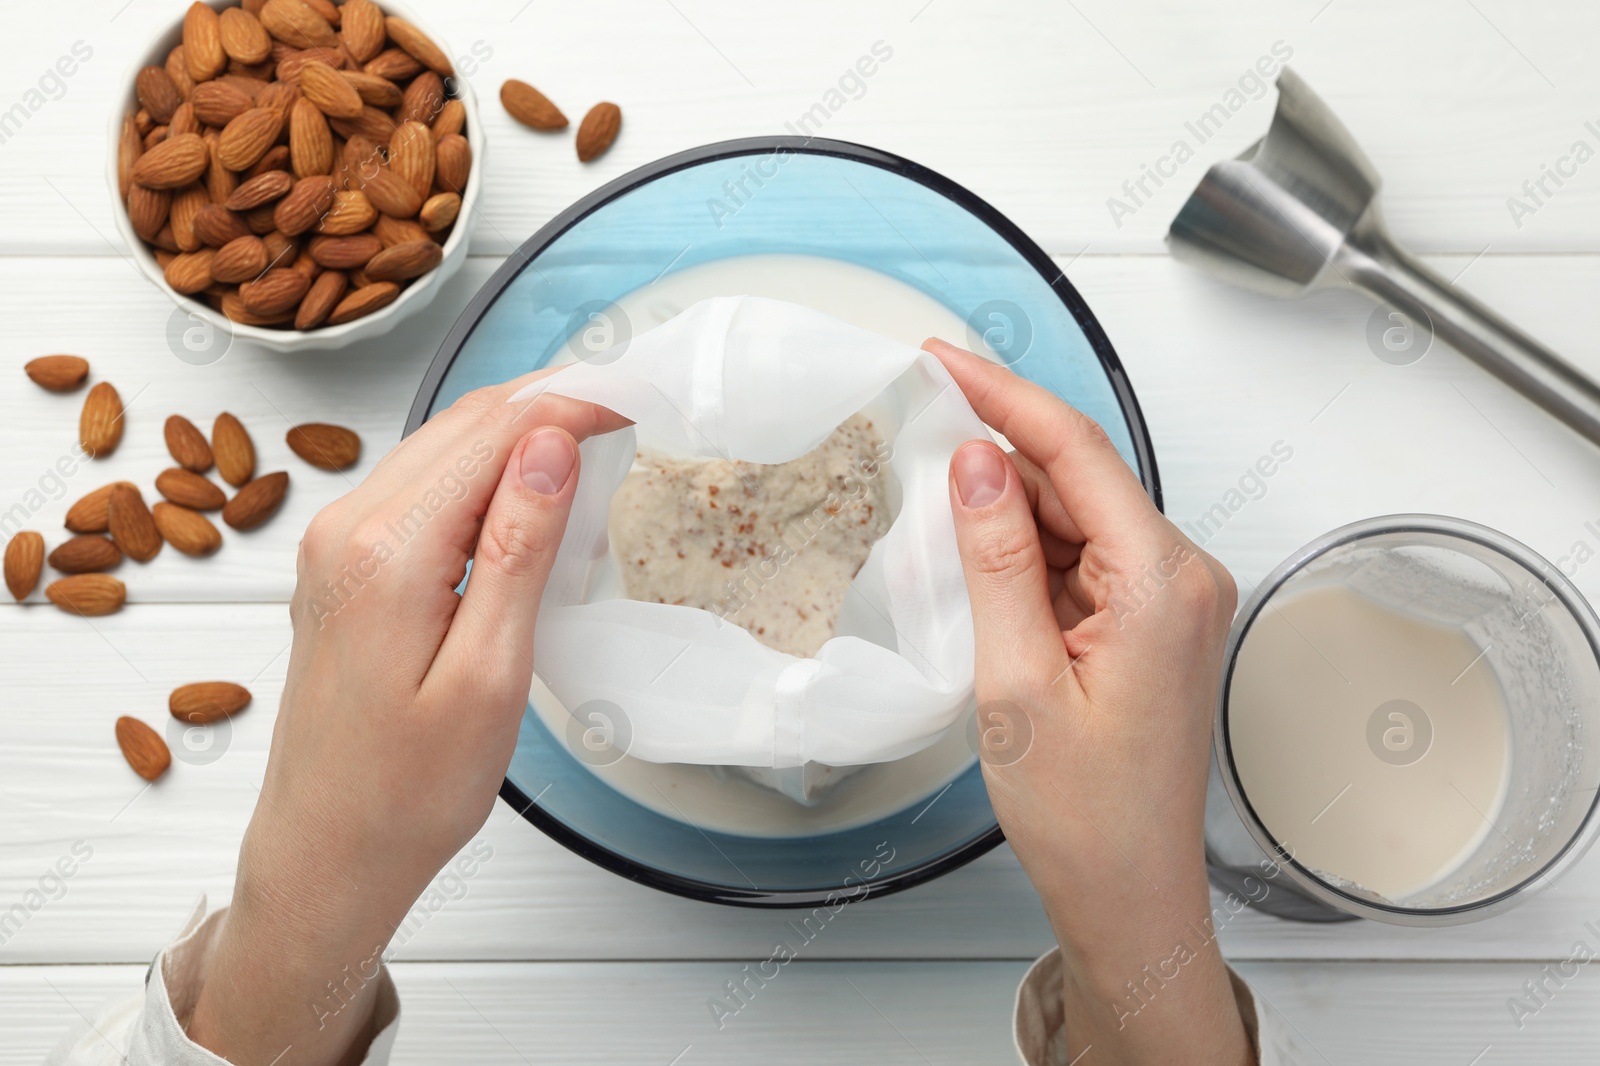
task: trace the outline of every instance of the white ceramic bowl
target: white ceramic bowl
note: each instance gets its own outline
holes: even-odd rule
[[[465,134],[472,149],[473,163],[457,222],[443,246],[443,258],[438,267],[409,284],[394,302],[376,312],[344,324],[305,331],[271,329],[235,323],[209,305],[176,292],[167,283],[151,249],[134,232],[120,194],[116,162],[122,121],[129,108],[138,108],[133,87],[138,71],[149,65],[162,66],[170,50],[182,41],[182,17],[132,65],[124,80],[125,90],[109,120],[107,173],[117,227],[137,267],[182,309],[208,323],[212,329],[275,351],[332,350],[385,333],[406,316],[426,306],[450,277],[458,271],[467,256],[468,230],[482,184],[486,142],[471,86],[458,75],[448,81],[465,108]],[[447,41],[403,4],[388,0],[377,0],[384,12],[407,19],[430,37],[448,55],[457,56]],[[216,10],[239,5],[236,0],[207,0]]]

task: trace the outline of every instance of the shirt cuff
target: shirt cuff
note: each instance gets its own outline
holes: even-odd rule
[[[1058,947],[1036,961],[1025,975],[1017,991],[1014,1020],[1014,1038],[1019,1057],[1026,1066],[1064,1066],[1068,1064],[1064,1006],[1062,996],[1064,964]],[[1293,1066],[1306,1060],[1299,1055],[1287,1029],[1273,1010],[1259,1011],[1256,995],[1247,982],[1229,967],[1230,982],[1251,1047],[1260,1066]]]
[[[227,907],[206,915],[206,899],[200,897],[178,937],[157,956],[147,974],[143,995],[108,1004],[62,1041],[46,1061],[45,1066],[100,1066],[114,1063],[129,1066],[228,1066],[227,1061],[188,1039],[185,1029],[198,999],[228,911]],[[398,1031],[399,998],[387,966],[379,965],[372,1027],[376,1032],[360,1062],[364,1066],[387,1066]]]

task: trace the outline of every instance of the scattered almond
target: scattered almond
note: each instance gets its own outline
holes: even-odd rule
[[[110,496],[108,518],[109,532],[117,547],[127,556],[141,562],[147,562],[159,554],[162,544],[162,536],[139,490],[130,483],[115,487]]]
[[[615,103],[603,102],[592,107],[582,121],[576,136],[576,150],[580,162],[589,162],[601,155],[612,145],[620,129],[621,119],[620,109]]]
[[[31,531],[19,531],[10,538],[6,545],[3,561],[4,578],[7,588],[15,600],[20,603],[34,590],[40,577],[44,560],[44,541],[39,533]]]
[[[221,509],[227,499],[222,489],[206,478],[190,470],[178,467],[167,469],[157,476],[155,483],[158,492],[169,501],[192,510],[205,511]]]
[[[230,413],[224,411],[215,419],[211,443],[217,470],[223,480],[237,488],[246,484],[253,477],[255,466],[255,452],[252,440],[240,421]]]
[[[243,686],[231,682],[211,681],[187,684],[176,689],[169,695],[169,712],[175,719],[195,724],[208,724],[230,716],[244,709],[252,700],[251,692]]]
[[[164,774],[171,764],[170,749],[158,733],[142,721],[127,716],[117,718],[115,729],[117,742],[129,766],[142,778],[153,783]]]
[[[223,508],[222,517],[225,523],[236,530],[245,531],[258,527],[275,513],[285,497],[289,479],[286,472],[274,472],[248,482]]]
[[[533,86],[516,79],[508,79],[501,87],[500,96],[503,107],[513,119],[533,129],[546,131],[565,128],[569,123],[566,117],[555,104]]]
[[[153,506],[152,515],[155,525],[166,542],[183,554],[198,557],[209,555],[222,546],[221,534],[205,516],[194,510],[166,501],[159,501]]]
[[[70,574],[100,572],[114,568],[122,562],[122,552],[111,539],[99,534],[82,534],[74,537],[59,545],[50,553],[48,560],[51,567],[60,572]]]
[[[84,381],[89,371],[89,363],[84,359],[75,355],[55,354],[37,357],[26,364],[24,369],[29,378],[42,387],[53,392],[70,392],[78,388]]]
[[[309,464],[323,470],[336,471],[345,469],[357,462],[361,452],[361,440],[355,432],[342,426],[322,423],[308,423],[291,428],[286,437],[287,444],[294,453]]]
[[[197,473],[203,473],[211,468],[213,461],[211,449],[205,437],[189,419],[177,414],[168,417],[164,426],[164,438],[169,452],[179,465]]]
[[[115,613],[126,602],[126,587],[117,578],[101,573],[70,575],[57,580],[47,586],[45,592],[47,598],[60,609],[83,616],[101,616]]]
[[[69,508],[64,520],[64,527],[75,533],[103,533],[109,531],[109,503],[112,492],[119,486],[132,486],[131,482],[119,481],[107,484],[83,496]]]
[[[124,408],[116,390],[109,382],[99,382],[89,390],[80,414],[79,437],[82,448],[91,458],[102,458],[114,451],[122,436]]]

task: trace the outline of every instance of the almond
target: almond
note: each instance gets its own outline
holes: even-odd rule
[[[291,268],[275,268],[268,271],[258,279],[241,285],[239,291],[239,296],[248,310],[260,316],[276,316],[295,309],[308,290],[310,282],[304,274]]]
[[[236,487],[244,486],[253,477],[255,466],[255,452],[252,440],[240,421],[230,413],[224,412],[219,414],[214,424],[211,444],[218,473],[228,483]]]
[[[137,184],[130,187],[127,202],[129,220],[136,233],[145,240],[152,241],[165,225],[169,216],[173,192],[166,189],[153,189]]]
[[[336,186],[332,178],[326,175],[313,175],[299,179],[290,193],[278,205],[273,217],[278,230],[289,236],[294,236],[313,228],[334,204]]]
[[[205,171],[210,159],[210,151],[204,140],[195,133],[166,139],[145,153],[133,167],[131,174],[133,183],[154,189],[175,189],[189,184],[199,178]]]
[[[287,194],[294,185],[294,177],[284,170],[269,170],[241,184],[225,202],[224,207],[232,211],[244,211],[278,199]]]
[[[176,292],[187,295],[198,293],[213,284],[212,263],[217,250],[207,247],[201,250],[176,256],[164,271],[164,277],[168,285]]]
[[[429,234],[418,222],[410,219],[397,219],[380,213],[372,228],[373,235],[377,236],[385,248],[408,242],[430,240]]]
[[[382,51],[387,35],[382,12],[371,0],[347,0],[342,9],[339,35],[347,51],[359,63],[367,63]]]
[[[245,179],[250,180],[272,171],[278,171],[289,173],[291,164],[290,159],[290,152],[287,144],[278,144],[269,149],[263,156],[244,173]]]
[[[313,284],[317,277],[323,272],[324,268],[321,264],[317,263],[308,251],[302,251],[291,266],[291,268],[303,274]]]
[[[169,221],[156,235],[151,242],[158,251],[170,253],[173,258],[180,252]],[[163,262],[157,257],[164,271],[170,261]]]
[[[163,538],[181,553],[195,557],[201,557],[211,554],[221,547],[222,541],[221,534],[207,518],[196,511],[165,501],[155,503],[152,513],[154,523]]]
[[[294,321],[294,328],[298,330],[313,329],[325,323],[334,308],[344,296],[348,285],[348,279],[343,272],[336,270],[326,270],[315,279],[297,311]]]
[[[309,245],[309,253],[316,262],[325,267],[338,270],[347,270],[361,267],[383,250],[383,243],[374,235],[367,232],[355,235],[338,237],[322,236],[314,238]]]
[[[137,487],[126,484],[116,487],[111,493],[109,507],[109,531],[113,540],[125,555],[140,562],[147,562],[158,554],[162,545],[162,537]]]
[[[256,106],[244,112],[230,122],[221,132],[217,145],[218,156],[230,170],[239,171],[248,168],[262,157],[272,146],[282,128],[284,115],[275,107]]]
[[[53,568],[63,573],[74,574],[106,571],[119,565],[122,560],[122,552],[113,541],[100,534],[86,534],[74,537],[61,544],[50,553],[48,560]]]
[[[292,322],[294,316],[292,310],[270,315],[258,314],[248,309],[237,292],[228,292],[221,297],[220,310],[231,321],[244,325],[268,327],[282,325]]]
[[[433,234],[446,229],[455,222],[461,208],[461,197],[453,192],[437,193],[425,201],[419,213],[419,220],[425,229]]]
[[[436,163],[435,143],[427,126],[415,120],[402,123],[390,139],[390,170],[409,183],[416,192],[420,202],[428,197],[433,186]]]
[[[328,471],[342,470],[358,462],[361,451],[361,440],[355,432],[344,427],[325,423],[308,423],[291,428],[286,437],[287,444],[293,452],[310,465]]]
[[[221,161],[217,150],[221,135],[215,129],[207,129],[203,136],[209,152],[210,158],[205,178],[205,183],[213,203],[220,206],[238,185],[238,177]]]
[[[192,105],[186,101],[176,110],[168,127],[168,137],[188,134],[198,134],[202,133],[202,127],[194,113]]]
[[[295,102],[290,121],[290,153],[295,177],[331,174],[334,159],[332,137],[327,121],[317,106],[306,98]]]
[[[68,576],[52,582],[45,590],[46,597],[61,610],[82,616],[104,616],[119,610],[126,600],[126,589],[121,580],[106,574],[95,573]]]
[[[292,237],[274,229],[266,233],[262,239],[268,253],[270,268],[282,267],[292,265],[300,251],[300,242],[298,237]]]
[[[442,248],[432,240],[407,242],[386,248],[371,258],[365,265],[365,271],[369,279],[375,282],[408,280],[424,274],[438,266],[442,258]]]
[[[56,392],[70,392],[79,387],[85,379],[89,371],[88,361],[75,355],[56,354],[37,357],[26,364],[24,369],[29,378],[45,389]]]
[[[243,75],[230,74],[221,76],[218,80],[239,90],[254,104],[268,87],[271,79],[265,76]]]
[[[397,82],[403,81],[416,75],[423,69],[423,65],[415,58],[400,48],[388,48],[363,65],[363,71]]]
[[[80,414],[79,438],[84,451],[93,458],[102,458],[114,451],[121,438],[123,430],[123,404],[115,388],[109,382],[99,382],[89,390]]]
[[[177,720],[196,724],[209,724],[243,710],[252,700],[251,692],[243,686],[230,682],[213,681],[187,684],[174,690],[169,697],[169,712]]]
[[[169,51],[163,68],[172,80],[184,102],[190,100],[197,83],[189,74],[184,46],[180,43]]]
[[[132,486],[131,482],[119,481],[102,486],[82,497],[69,508],[64,520],[64,527],[75,533],[103,533],[109,530],[109,503],[111,494],[120,486]]]
[[[407,20],[396,16],[387,16],[385,23],[389,39],[424,66],[443,76],[453,76],[453,68],[447,56],[425,35]]]
[[[589,162],[604,153],[612,144],[620,130],[621,114],[619,106],[609,102],[600,102],[590,109],[580,124],[575,143],[578,157],[581,162]]]
[[[174,460],[181,466],[196,473],[204,473],[214,464],[210,446],[205,437],[193,423],[183,416],[174,414],[167,419],[164,426],[165,443]]]
[[[124,119],[118,144],[118,170],[119,190],[125,201],[128,196],[132,182],[132,170],[143,152],[143,144],[132,115],[128,115]]]
[[[138,719],[123,715],[116,720],[115,733],[118,744],[128,764],[139,776],[147,781],[154,782],[169,768],[171,761],[170,750],[164,740],[150,727]]]
[[[356,88],[331,66],[320,62],[310,62],[301,69],[298,81],[302,96],[329,117],[348,118],[359,117],[365,105]]]
[[[301,49],[316,46],[332,48],[338,45],[338,37],[329,22],[300,0],[268,0],[257,17],[271,36],[293,48]]]
[[[520,123],[537,130],[553,130],[565,128],[568,124],[568,120],[558,107],[536,88],[518,79],[509,79],[501,86],[500,95],[502,105],[510,116]]]
[[[340,72],[341,76],[354,87],[364,104],[380,109],[394,108],[400,106],[404,99],[404,95],[399,87],[389,80],[359,71],[345,70]]]
[[[220,18],[220,30],[221,44],[228,57],[242,64],[261,64],[271,57],[271,38],[258,19],[244,8],[228,8],[222,11]]]
[[[220,248],[241,237],[250,235],[250,229],[239,216],[218,204],[213,203],[202,207],[196,215],[193,224],[195,236],[205,245]],[[217,266],[213,263],[214,272]]]
[[[387,112],[364,106],[360,115],[354,118],[330,118],[330,125],[337,134],[348,139],[358,135],[367,137],[378,143],[385,143],[394,132],[395,122]]]
[[[466,138],[458,134],[452,134],[438,139],[436,143],[436,183],[441,190],[455,192],[464,196],[472,164],[472,150]]]
[[[446,101],[431,125],[436,140],[450,134],[460,134],[465,126],[465,106],[458,98]]]
[[[36,586],[41,573],[44,559],[44,541],[39,533],[31,531],[18,531],[6,544],[3,563],[4,579],[7,587],[15,600],[20,603],[28,597]]]
[[[340,9],[334,4],[333,0],[301,0],[332,26],[337,28],[340,24],[341,18]]]
[[[173,229],[173,235],[179,249],[184,252],[193,252],[199,249],[202,243],[194,229],[194,221],[199,211],[209,203],[209,194],[202,185],[192,184],[175,193],[169,211],[169,221]]]
[[[171,502],[196,511],[219,510],[227,500],[223,490],[206,478],[187,469],[176,467],[167,469],[157,476],[155,483],[158,492]]]
[[[222,73],[227,66],[228,56],[223,47],[220,18],[215,10],[199,0],[195,0],[186,12],[182,26],[182,44],[186,66],[190,77],[196,83],[205,82]]]
[[[280,80],[267,85],[256,98],[254,106],[260,108],[268,108],[278,111],[286,123],[294,104],[301,98],[295,85]]]
[[[234,529],[242,531],[253,529],[267,520],[281,505],[288,487],[288,475],[284,472],[275,472],[256,479],[244,485],[234,497],[227,502],[222,511],[223,521]]]
[[[260,238],[249,234],[234,239],[219,249],[211,264],[213,280],[229,284],[236,284],[254,279],[267,270],[269,259],[266,247]]]
[[[399,286],[391,282],[377,282],[356,288],[340,301],[327,320],[327,325],[339,325],[368,315],[392,303],[400,293]]]
[[[336,193],[333,204],[316,225],[316,232],[333,236],[346,236],[361,233],[369,228],[379,217],[378,212],[364,192],[359,190],[341,190]]]
[[[148,66],[138,72],[135,82],[135,94],[141,106],[149,115],[154,124],[159,125],[167,123],[178,106],[185,101],[170,75],[162,67]]]
[[[433,122],[446,101],[446,92],[442,79],[433,71],[425,71],[412,80],[404,91],[398,118],[399,122],[414,121],[427,125]]]
[[[422,197],[409,181],[387,168],[379,168],[365,183],[363,190],[369,200],[381,213],[398,218],[410,218],[416,215],[422,205]]]
[[[145,138],[144,146],[147,151],[166,140],[169,132],[169,127],[166,125],[156,126]]]
[[[280,59],[277,70],[277,76],[280,82],[289,83],[291,88],[298,86],[302,72],[307,65],[314,63],[321,63],[337,70],[343,68],[344,56],[334,48],[307,48],[287,54]]]

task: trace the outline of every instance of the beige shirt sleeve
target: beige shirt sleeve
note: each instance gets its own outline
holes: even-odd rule
[[[1069,1066],[1061,990],[1063,986],[1063,961],[1057,948],[1036,961],[1024,977],[1018,989],[1014,1017],[1014,1037],[1020,1060],[1027,1066]],[[1272,1009],[1258,1010],[1257,997],[1249,985],[1230,966],[1229,976],[1244,1024],[1259,1066],[1297,1066],[1313,1061],[1302,1053],[1290,1029]]]
[[[227,1061],[189,1040],[185,1031],[199,995],[228,909],[224,908],[207,916],[204,897],[200,898],[179,936],[158,955],[147,974],[143,994],[108,1004],[68,1035],[45,1060],[45,1066],[228,1066]],[[361,1063],[365,1066],[387,1066],[398,1029],[399,999],[387,967],[380,965],[372,980],[378,984],[373,1020],[374,1036]]]

